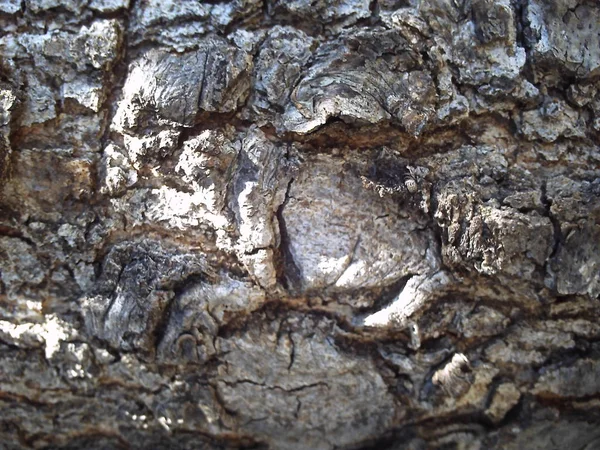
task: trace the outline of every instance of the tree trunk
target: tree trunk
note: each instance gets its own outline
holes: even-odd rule
[[[0,434],[1,448],[170,449],[600,449],[600,82],[600,6],[592,0],[291,0],[180,1],[170,0],[2,0],[0,4]]]

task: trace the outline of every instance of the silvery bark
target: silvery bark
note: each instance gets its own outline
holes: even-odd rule
[[[592,0],[316,0],[179,1],[175,0],[1,0],[0,5],[0,436],[1,448],[362,449],[596,449],[600,443],[600,6]]]

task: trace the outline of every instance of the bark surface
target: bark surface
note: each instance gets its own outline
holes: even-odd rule
[[[180,1],[176,0],[0,0],[0,447],[8,449],[243,449],[598,449],[600,440],[600,6],[592,0],[289,0]]]

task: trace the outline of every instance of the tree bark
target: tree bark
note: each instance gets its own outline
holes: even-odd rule
[[[3,0],[0,7],[0,441],[6,449],[208,448],[321,449],[600,449],[600,83],[600,7],[592,0],[316,0],[177,1],[173,0]]]

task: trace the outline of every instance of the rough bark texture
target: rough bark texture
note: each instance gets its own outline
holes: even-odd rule
[[[176,0],[0,0],[0,447],[8,449],[208,448],[323,449],[600,449],[600,6],[592,0],[290,0],[180,1]]]

